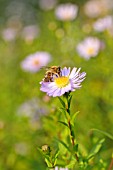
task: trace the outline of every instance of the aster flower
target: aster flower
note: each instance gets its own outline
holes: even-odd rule
[[[38,26],[34,25],[27,25],[29,26],[25,26],[22,31],[22,34],[21,35],[23,39],[27,42],[32,42],[39,34],[39,30]]]
[[[95,18],[101,15],[105,15],[108,11],[113,9],[113,4],[112,0],[90,0],[86,2],[84,7],[84,11],[87,16],[91,18]]]
[[[53,81],[51,82],[43,82],[45,81],[40,82],[41,86],[40,90],[47,93],[47,95],[55,97],[57,96],[61,96],[67,92],[75,91],[75,90],[80,88],[81,86],[81,82],[85,79],[86,73],[84,72],[80,73],[80,67],[77,71],[77,68],[74,67],[71,72],[70,67],[68,68],[64,67],[61,71],[61,76],[53,76]]]
[[[34,73],[38,71],[42,66],[45,66],[50,62],[51,58],[50,54],[49,53],[40,51],[41,52],[37,52],[35,53],[30,55],[24,59],[21,63],[21,68],[26,71],[28,71]]]
[[[100,48],[101,50],[101,45],[102,43],[98,38],[94,37],[88,37],[85,39],[77,45],[77,49],[76,47],[78,53],[79,53],[80,56],[88,60],[90,57],[94,57],[98,55]]]
[[[84,7],[84,11],[87,16],[93,18],[98,17],[99,14],[100,16],[101,11],[100,4],[101,6],[101,2],[97,0],[89,0],[91,1],[87,1]]]
[[[78,9],[77,5],[69,3],[65,4],[62,4],[57,7],[55,11],[55,14],[58,20],[66,21],[73,20],[75,19],[77,15]]]
[[[15,40],[17,36],[17,30],[14,28],[7,28],[5,29],[4,29],[2,33],[2,38],[6,41],[10,41],[8,42]]]
[[[98,19],[93,25],[94,30],[99,31],[97,32],[102,32],[106,30],[108,30],[113,27],[113,17],[111,16],[106,16],[106,17]]]

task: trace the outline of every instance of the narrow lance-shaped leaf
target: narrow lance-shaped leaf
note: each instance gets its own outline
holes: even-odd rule
[[[70,152],[70,150],[68,146],[62,141],[57,138],[54,139],[56,140],[60,143]]]
[[[73,148],[74,152],[78,152],[78,144],[75,144]]]
[[[52,163],[50,162],[49,158],[45,158],[45,161],[48,167],[52,167]]]
[[[54,155],[52,160],[55,167],[57,159],[57,158],[59,154],[59,149],[57,149]]]
[[[59,100],[64,108],[65,108],[65,103],[59,96],[58,98]]]
[[[62,121],[57,121],[60,123],[69,128],[68,125],[67,123],[66,125],[66,123]]]
[[[76,114],[75,112],[71,118],[71,122],[74,127],[74,123],[76,118],[79,113],[79,111],[76,112]]]
[[[75,138],[74,127],[71,123],[71,135],[74,139]]]
[[[93,157],[98,153],[102,146],[102,145],[105,140],[106,139],[101,139],[92,149],[87,158],[87,160],[91,159]]]
[[[99,132],[112,140],[113,140],[113,135],[112,135],[107,132],[97,129],[91,129],[98,132]]]

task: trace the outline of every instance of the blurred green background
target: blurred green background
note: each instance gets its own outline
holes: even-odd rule
[[[52,145],[54,137],[58,135],[58,132],[62,131],[62,126],[57,123],[58,115],[57,111],[58,105],[61,107],[57,98],[48,98],[40,90],[40,82],[44,76],[45,70],[40,70],[34,74],[22,70],[20,64],[25,58],[27,56],[38,51],[46,51],[51,54],[52,59],[48,66],[57,65],[80,68],[87,73],[87,77],[81,89],[73,92],[73,101],[72,110],[73,112],[80,111],[77,120],[75,129],[77,138],[85,155],[98,138],[104,137],[100,134],[91,132],[91,128],[97,128],[113,134],[113,60],[113,35],[111,35],[106,31],[100,33],[96,32],[92,29],[92,24],[96,19],[87,17],[84,13],[84,5],[87,1],[83,0],[63,1],[57,1],[57,5],[61,3],[68,2],[76,3],[79,7],[79,11],[76,19],[71,22],[63,22],[56,19],[54,11],[56,6],[49,10],[42,9],[38,0],[0,0],[0,85],[0,105],[1,110],[0,117],[0,170],[45,170],[45,165],[44,160],[36,148],[46,144]],[[88,60],[88,61],[80,57],[76,50],[77,44],[88,36],[96,36],[104,42],[105,48],[95,57]],[[107,138],[102,148],[101,153],[96,157],[97,161],[101,158],[106,161],[106,167],[110,164],[111,156],[113,149],[113,141]],[[34,39],[29,41],[22,37],[22,31],[26,25],[35,25],[38,30],[38,34]],[[16,29],[17,33],[15,37],[10,40],[5,39],[2,32],[9,27]],[[113,15],[112,11],[108,11],[107,15]],[[29,115],[25,115],[24,112],[29,112]],[[100,168],[95,166],[95,170]],[[57,127],[54,122],[56,122]]]

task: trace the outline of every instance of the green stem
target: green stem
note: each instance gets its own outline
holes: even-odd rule
[[[110,164],[110,165],[108,169],[108,170],[112,170],[113,166],[113,157]]]
[[[72,133],[74,133],[72,130],[72,126],[69,118],[68,121],[68,125],[70,132],[70,137],[73,148],[75,145],[75,141],[74,136],[76,136]],[[70,116],[70,108],[68,100],[69,95],[67,93],[66,98],[66,102],[65,107],[66,105],[66,110]],[[77,161],[78,163],[79,161],[79,159],[76,153],[75,152],[75,157]]]

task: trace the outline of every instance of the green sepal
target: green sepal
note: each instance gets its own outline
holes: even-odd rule
[[[89,160],[95,156],[97,154],[101,148],[103,143],[104,143],[105,139],[104,138],[100,140],[92,149],[89,154],[87,158],[87,160]]]

